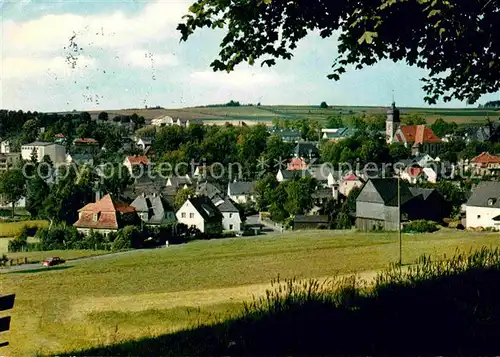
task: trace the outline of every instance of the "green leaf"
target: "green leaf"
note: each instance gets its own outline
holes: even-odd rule
[[[428,18],[438,15],[441,13],[441,10],[434,10],[436,9],[432,10],[429,13]]]
[[[373,42],[373,38],[377,38],[378,37],[378,33],[377,32],[367,31],[360,37],[362,38],[358,39],[358,42],[360,45],[364,43],[365,41],[367,44],[371,44]]]

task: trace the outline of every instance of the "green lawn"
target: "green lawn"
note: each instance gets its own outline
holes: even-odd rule
[[[0,274],[2,292],[13,292],[17,294],[11,330],[6,336],[11,343],[6,352],[14,356],[28,356],[40,352],[65,352],[129,339],[162,334],[225,317],[239,309],[242,301],[262,292],[269,282],[276,276],[306,278],[331,276],[335,274],[377,270],[398,259],[397,234],[367,234],[348,232],[311,231],[267,237],[203,241],[163,249],[125,254],[91,261],[69,264],[63,270],[42,270],[28,273]],[[444,231],[432,234],[404,236],[404,262],[412,262],[422,254],[452,255],[457,249],[466,250],[487,246],[497,246],[500,241],[500,234]]]

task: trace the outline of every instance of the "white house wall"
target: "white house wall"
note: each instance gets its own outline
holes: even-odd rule
[[[188,227],[195,226],[202,232],[205,233],[205,223],[203,218],[194,207],[188,199],[181,208],[177,211],[176,215],[178,222],[182,223],[188,226]],[[194,214],[194,218],[190,218],[191,213]],[[185,218],[182,217],[182,213],[186,214]]]
[[[466,206],[466,228],[477,228],[481,227],[486,228],[490,227],[493,228],[500,229],[500,222],[493,221],[493,218],[500,215],[500,208],[478,207],[470,206]]]

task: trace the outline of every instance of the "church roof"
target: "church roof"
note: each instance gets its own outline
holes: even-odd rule
[[[427,143],[440,143],[441,139],[433,132],[431,128],[427,127],[424,125],[406,125],[400,127],[402,133],[407,142],[410,143],[422,144]],[[398,140],[402,141],[400,135],[396,134],[398,136]]]

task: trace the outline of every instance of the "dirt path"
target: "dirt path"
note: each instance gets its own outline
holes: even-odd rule
[[[132,312],[143,311],[151,309],[169,309],[179,307],[195,307],[227,303],[248,301],[255,297],[265,296],[266,290],[271,289],[271,283],[265,284],[256,284],[216,289],[196,290],[173,292],[160,293],[138,294],[123,296],[103,297],[78,299],[73,305],[71,316],[74,318],[80,318],[89,313],[94,312],[116,311],[123,312]],[[362,273],[343,275],[338,278],[348,277],[355,275],[362,281],[368,283],[372,282],[379,271],[367,271]],[[326,280],[330,277],[324,277],[316,279],[322,281]]]

